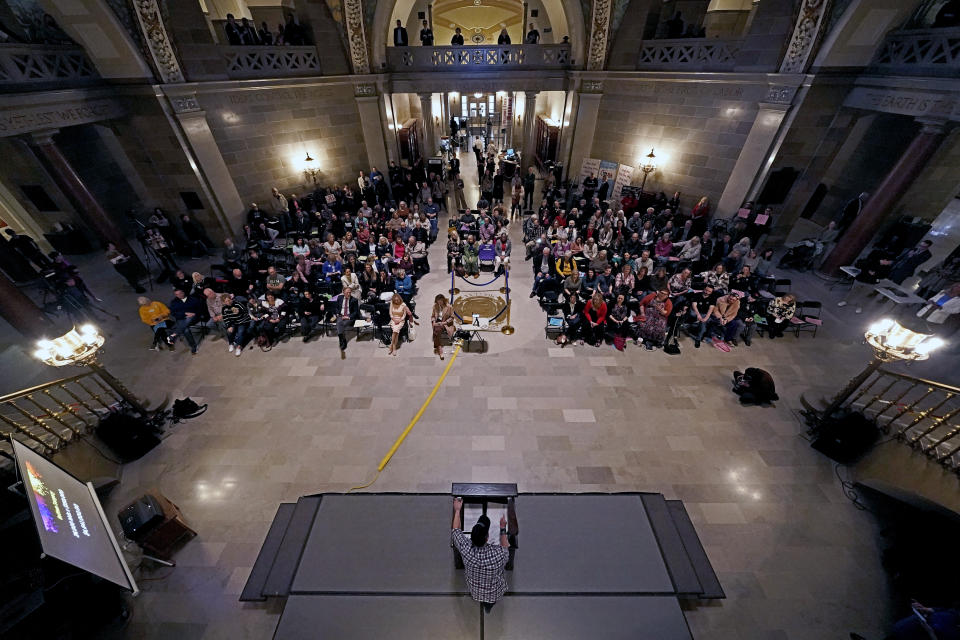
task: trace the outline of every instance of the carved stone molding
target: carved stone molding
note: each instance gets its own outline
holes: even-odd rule
[[[149,50],[161,79],[165,83],[179,83],[184,82],[184,77],[166,30],[160,11],[159,0],[133,0],[132,4]]]
[[[581,87],[581,93],[603,93],[603,81],[597,80],[583,80]]]
[[[373,84],[356,84],[354,87],[355,97],[360,97],[377,96],[377,91],[376,86]]]
[[[180,96],[174,96],[169,98],[172,107],[175,113],[183,113],[200,111],[202,110],[197,97],[195,93],[190,95]]]
[[[804,73],[825,20],[830,0],[803,0],[795,27],[785,56],[780,69],[780,73]]]
[[[369,54],[365,37],[363,4],[361,0],[344,0],[344,12],[351,58],[354,74],[370,74]]]
[[[792,104],[794,98],[799,87],[793,86],[783,86],[777,85],[769,87],[765,102],[779,104]]]
[[[601,70],[605,67],[612,0],[593,0],[590,41],[589,50],[587,56],[587,70]]]

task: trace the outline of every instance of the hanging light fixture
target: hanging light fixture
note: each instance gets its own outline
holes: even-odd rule
[[[646,155],[640,166],[640,168],[643,173],[643,178],[641,186],[641,194],[643,193],[646,181],[650,173],[652,173],[656,168],[656,157],[654,153],[654,148],[651,149],[650,153]]]

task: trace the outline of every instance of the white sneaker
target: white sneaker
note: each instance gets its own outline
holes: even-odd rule
[[[842,300],[837,303],[838,308],[839,307],[843,307],[847,305],[847,302],[844,300]]]
[[[230,344],[228,344],[228,353],[233,353],[234,349],[234,345]]]
[[[235,351],[235,355],[236,357],[240,357],[242,354],[242,348],[238,346]]]

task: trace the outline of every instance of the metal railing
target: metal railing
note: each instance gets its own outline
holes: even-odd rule
[[[97,72],[86,56],[82,48],[73,46],[18,44],[0,45],[0,85],[15,85],[39,83],[60,82],[66,80],[93,80],[98,78]]]
[[[222,46],[221,48],[226,61],[227,74],[231,78],[259,78],[283,76],[309,76],[322,74],[317,48],[313,46]]]
[[[956,76],[960,70],[960,28],[908,30],[890,32],[877,52],[870,66],[870,70],[880,73],[890,74],[936,76]]]
[[[387,62],[390,71],[488,71],[554,69],[565,69],[573,65],[570,44],[546,44],[544,45],[443,46],[425,47],[387,47]]]
[[[13,437],[41,453],[54,453],[79,437],[89,434],[97,425],[101,416],[116,408],[122,397],[95,372],[89,372],[47,383],[0,397],[0,447],[9,453],[10,447],[7,437]]]
[[[898,440],[955,472],[960,474],[960,388],[928,380],[888,371],[881,367],[853,393],[847,403],[850,408],[858,410],[874,421],[883,432],[891,434]]]
[[[735,40],[696,38],[697,39],[686,38],[682,39],[666,39],[645,41],[640,49],[637,65],[637,69],[670,70],[676,69],[706,71],[720,71],[732,69],[736,61],[736,57],[741,41]]]

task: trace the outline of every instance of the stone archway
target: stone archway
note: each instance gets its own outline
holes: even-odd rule
[[[371,50],[372,56],[372,70],[377,71],[385,68],[387,42],[391,35],[395,16],[406,18],[410,13],[416,0],[382,0],[377,3],[373,22]],[[543,0],[543,4],[551,25],[565,25],[571,41],[573,58],[579,65],[584,63],[588,35],[586,31],[583,13],[579,2],[564,2],[560,0]],[[411,38],[415,38],[415,32],[411,32]],[[412,27],[407,25],[408,30]]]
[[[900,0],[853,0],[846,8],[829,33],[825,35],[813,63],[813,68],[864,67],[869,64],[884,38],[885,34],[905,22],[921,2],[904,2]]]

